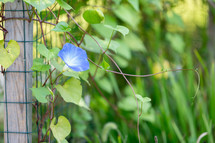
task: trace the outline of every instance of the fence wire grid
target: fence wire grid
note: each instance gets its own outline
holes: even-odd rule
[[[25,43],[33,43],[33,58],[39,58],[41,57],[37,50],[38,44],[43,43],[42,40],[42,36],[39,24],[37,21],[33,21],[33,40],[31,41],[26,40],[26,20],[21,20],[23,23],[23,27],[24,39],[22,40],[16,40],[19,44],[23,42],[24,48],[24,59],[23,57],[24,64],[23,71],[13,71],[9,70],[3,71],[1,69],[1,74],[3,74],[4,78],[4,85],[0,85],[4,89],[4,93],[0,93],[0,110],[2,113],[0,116],[0,143],[14,143],[9,140],[9,135],[12,134],[21,134],[25,135],[25,137],[28,143],[34,142],[38,142],[38,133],[40,120],[38,120],[38,117],[43,115],[43,114],[46,110],[47,106],[38,106],[38,102],[34,99],[32,101],[28,101],[28,96],[27,92],[31,89],[28,89],[27,82],[27,75],[29,74],[33,75],[33,87],[40,87],[48,75],[48,73],[44,74],[40,72],[35,72],[30,69],[29,70],[26,66],[26,48],[28,48]],[[25,101],[23,102],[11,101],[8,100],[8,93],[7,95],[8,86],[6,82],[7,76],[10,73],[16,73],[18,77],[19,75],[24,74],[25,85],[24,86]],[[9,127],[8,107],[15,104],[24,105],[26,110],[25,111],[25,118],[26,116],[25,123],[26,129],[22,131],[10,130]],[[60,44],[58,40],[53,40],[53,43],[52,40],[54,35],[53,34],[51,35],[50,29],[54,28],[53,27],[52,25],[43,24],[44,34],[47,38],[46,37],[47,47],[50,48]],[[26,18],[26,11],[27,11],[24,3],[22,0],[22,9],[16,10],[9,10],[1,9],[1,11],[5,16],[7,12],[14,13],[22,13],[23,17],[21,18]],[[33,105],[32,120],[32,131],[29,131],[28,123],[30,119],[29,120],[27,113],[32,109],[28,109],[28,108],[29,103]],[[53,21],[53,16],[48,12],[50,11],[41,11],[40,14],[41,19],[46,18],[46,20]],[[1,22],[1,27],[5,27],[5,22]],[[44,127],[48,127],[47,123],[46,121]],[[2,37],[4,37],[4,33],[2,31]],[[5,43],[9,42],[9,40],[5,40]],[[6,125],[3,123],[6,122]],[[3,17],[0,18],[3,19]],[[55,38],[56,39],[57,35]]]

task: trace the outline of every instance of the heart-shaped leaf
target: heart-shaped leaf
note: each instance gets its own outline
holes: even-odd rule
[[[1,65],[6,69],[11,66],[19,55],[20,53],[20,47],[18,43],[14,40],[10,40],[8,43],[8,45],[5,49],[4,46],[4,42],[2,39],[0,42],[0,65]]]
[[[101,64],[102,67],[106,70],[108,70],[110,67],[110,65],[106,62],[104,58],[103,59],[103,60]]]
[[[101,23],[104,19],[104,15],[101,10],[97,9],[98,10],[93,9],[89,9],[87,10],[83,13],[83,17],[88,23],[92,24],[96,24]]]
[[[67,23],[63,21],[61,22],[59,22],[52,30],[52,31],[59,32],[67,32],[71,31],[71,29]]]
[[[38,50],[40,54],[47,58],[47,60],[49,60],[55,57],[57,57],[58,54],[60,50],[59,48],[53,48],[49,50],[49,48],[48,50],[44,44],[40,44],[39,46],[38,44]]]
[[[65,138],[69,135],[71,131],[71,127],[70,123],[66,117],[62,116],[61,115],[58,119],[58,121],[56,125],[55,126],[56,118],[53,119],[50,125],[50,127],[54,137],[56,138],[59,143],[65,143]]]
[[[82,92],[82,88],[80,80],[74,78],[70,78],[72,79],[67,80],[63,86],[59,85],[55,86],[56,88],[60,93],[60,94],[64,100],[65,102],[69,102],[79,105],[80,99],[81,101]]]
[[[24,0],[25,2],[33,6],[34,7],[40,12],[50,6],[56,1],[54,0]]]
[[[50,65],[44,64],[44,59],[40,58],[37,58],[33,60],[33,66],[31,68],[32,70],[41,71],[47,71],[52,67]]]
[[[61,7],[67,10],[73,9],[71,6],[62,0],[56,0]]]
[[[34,96],[39,102],[43,103],[47,103],[48,101],[46,97],[48,97],[46,96],[51,94],[48,89],[44,87],[39,87],[41,88],[29,88],[31,89]]]
[[[143,103],[150,102],[152,100],[148,97],[144,97],[140,96],[142,95],[136,94],[137,99]]]
[[[136,11],[139,11],[139,0],[128,0],[128,1],[133,7]]]
[[[119,32],[124,36],[128,34],[129,33],[129,29],[127,27],[119,25],[116,26],[116,28],[111,27],[113,26],[107,25],[103,25],[108,28],[116,31]]]

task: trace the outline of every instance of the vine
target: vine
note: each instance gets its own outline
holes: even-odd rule
[[[42,2],[39,4],[33,0],[24,0],[27,6],[29,18],[15,17],[9,17],[11,18],[4,17],[5,4],[2,4],[0,16],[2,18],[0,27],[4,34],[4,39],[0,44],[2,50],[5,47],[3,42],[8,32],[3,26],[3,22],[9,20],[25,20],[29,22],[34,21],[39,23],[43,41],[43,44],[38,45],[38,51],[44,58],[40,58],[34,59],[33,63],[32,70],[42,72],[48,72],[48,75],[41,87],[31,89],[35,98],[36,98],[39,103],[33,104],[34,108],[38,109],[42,104],[47,104],[47,109],[45,113],[42,117],[38,116],[36,123],[39,124],[38,137],[38,143],[43,142],[47,140],[51,143],[51,135],[53,135],[59,143],[63,143],[67,142],[65,138],[71,133],[71,125],[66,117],[62,116],[58,117],[58,122],[55,126],[56,118],[54,116],[55,104],[59,96],[63,98],[65,102],[73,103],[88,110],[90,109],[85,103],[82,97],[82,87],[80,83],[80,78],[88,82],[88,76],[94,86],[99,93],[103,97],[122,120],[127,121],[118,111],[118,108],[107,99],[97,85],[95,79],[98,69],[108,72],[121,75],[130,87],[133,93],[137,106],[137,125],[136,125],[139,143],[141,143],[139,127],[139,121],[142,111],[142,105],[146,102],[150,102],[149,98],[140,96],[137,95],[131,83],[127,78],[128,76],[135,77],[149,77],[167,72],[186,71],[191,71],[196,73],[198,77],[198,88],[194,97],[196,97],[199,88],[200,78],[196,69],[178,69],[162,71],[154,74],[140,75],[136,75],[124,73],[117,63],[112,57],[110,53],[110,45],[115,32],[118,32],[125,36],[129,33],[129,29],[120,25],[113,27],[109,25],[104,25],[108,28],[113,31],[108,42],[107,47],[102,47],[98,40],[80,26],[71,14],[73,8],[68,4],[62,0],[39,0]],[[62,49],[57,48],[49,49],[47,47],[46,39],[42,24],[47,24],[55,26],[51,31],[59,32],[63,32],[71,43],[65,43]],[[81,48],[83,48],[82,44],[86,36],[87,35],[97,44],[101,51],[99,57],[98,62],[95,62],[87,56],[87,52]],[[8,48],[13,47],[14,52],[10,53],[14,55],[11,56],[6,52],[0,59],[1,68],[3,73],[15,60],[18,56],[20,51],[19,46],[14,40],[8,43]],[[89,24],[94,24],[101,23],[104,19],[104,15],[101,10],[89,9],[84,12],[83,17]],[[61,15],[60,13],[62,9],[67,15],[83,33],[80,41],[77,40],[71,31],[71,29],[67,23],[63,21],[59,21]],[[104,56],[106,56],[117,69],[119,71],[109,70],[110,65],[105,61]],[[42,130],[48,117],[50,120],[50,125],[43,136]],[[87,71],[89,68],[89,62],[93,64],[96,68],[96,69],[93,75]],[[46,8],[49,12],[42,20],[38,13]],[[55,17],[56,22],[52,23],[45,20],[49,14]],[[61,6],[58,11],[57,15],[52,11],[57,5]],[[54,71],[59,71],[58,75],[54,77]],[[62,78],[66,76],[72,77],[67,80]],[[13,2],[13,0],[5,0],[2,2]],[[58,61],[59,57],[62,59],[60,64]],[[49,62],[48,64],[44,63],[44,59]],[[141,108],[138,107],[141,102]],[[52,64],[54,68],[50,68]],[[60,84],[59,80],[63,81]],[[128,124],[130,126],[134,125]]]

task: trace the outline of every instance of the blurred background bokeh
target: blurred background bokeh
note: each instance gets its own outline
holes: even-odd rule
[[[97,39],[101,45],[107,46],[112,31],[101,24],[90,25],[83,19],[82,14],[85,9],[98,9],[102,10],[105,16],[104,23],[114,26],[119,25],[125,26],[130,30],[128,35],[124,36],[119,33],[115,33],[110,44],[111,55],[119,65],[123,72],[136,75],[142,75],[175,69],[193,69],[198,71],[200,78],[200,83],[199,90],[196,97],[194,97],[198,88],[198,77],[196,73],[192,71],[184,71],[170,72],[146,78],[132,77],[128,77],[137,94],[151,98],[151,102],[148,102],[139,107],[142,111],[140,118],[140,132],[141,142],[155,142],[154,137],[156,136],[159,142],[168,143],[186,142],[191,143],[195,143],[200,135],[207,132],[206,136],[202,138],[201,142],[213,143],[215,139],[215,29],[215,1],[210,0],[118,0],[65,0],[74,8],[70,12],[82,27]],[[66,103],[60,98],[55,109],[55,116],[64,115],[71,121],[72,133],[67,139],[70,143],[97,143],[104,142],[119,143],[124,142],[131,143],[138,142],[137,131],[136,127],[138,114],[136,102],[131,89],[122,76],[105,72],[99,69],[95,77],[96,87],[89,79],[89,84],[83,81],[83,95],[91,110],[83,109],[75,105]],[[57,47],[61,48],[64,43],[68,42],[63,33],[57,34],[51,30],[53,26],[43,24],[47,38],[48,48]],[[89,58],[98,63],[99,55],[100,51],[98,46],[89,36],[85,36],[84,41],[81,47],[87,50]],[[67,17],[66,13],[62,11],[62,15],[59,21],[64,21],[68,23],[72,29],[71,33],[80,41],[83,34],[74,22]],[[34,22],[34,38],[40,40],[41,34],[38,23]],[[0,130],[3,130],[3,105],[0,105]],[[3,77],[1,77],[1,82],[0,99],[3,100]],[[109,59],[105,57],[105,59],[110,65],[112,70],[118,70]],[[90,72],[93,76],[97,66],[90,64]],[[50,15],[45,20],[55,23],[55,17]],[[40,85],[47,75],[41,75],[38,72]],[[34,43],[34,56],[41,56],[36,52],[37,42]],[[41,11],[40,16],[44,18],[48,11]],[[36,139],[37,128],[34,121],[33,125]],[[45,112],[46,107],[42,107],[39,111],[41,113]],[[57,13],[59,5],[53,11]],[[48,125],[43,127],[45,132]],[[36,118],[36,111],[33,117]],[[38,43],[43,42],[39,40]]]

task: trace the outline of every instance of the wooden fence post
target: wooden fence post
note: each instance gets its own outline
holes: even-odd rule
[[[20,46],[20,55],[13,64],[10,68],[8,68],[5,74],[5,89],[4,96],[5,102],[4,133],[4,143],[32,143],[32,98],[31,91],[28,89],[32,87],[32,72],[29,72],[32,65],[33,55],[33,22],[29,23],[28,21],[12,19],[5,21],[5,27],[8,31],[5,41],[6,47],[9,40],[16,40]],[[26,8],[22,0],[16,0],[12,3],[5,3],[5,18],[14,17],[20,17],[29,18],[27,13]]]

